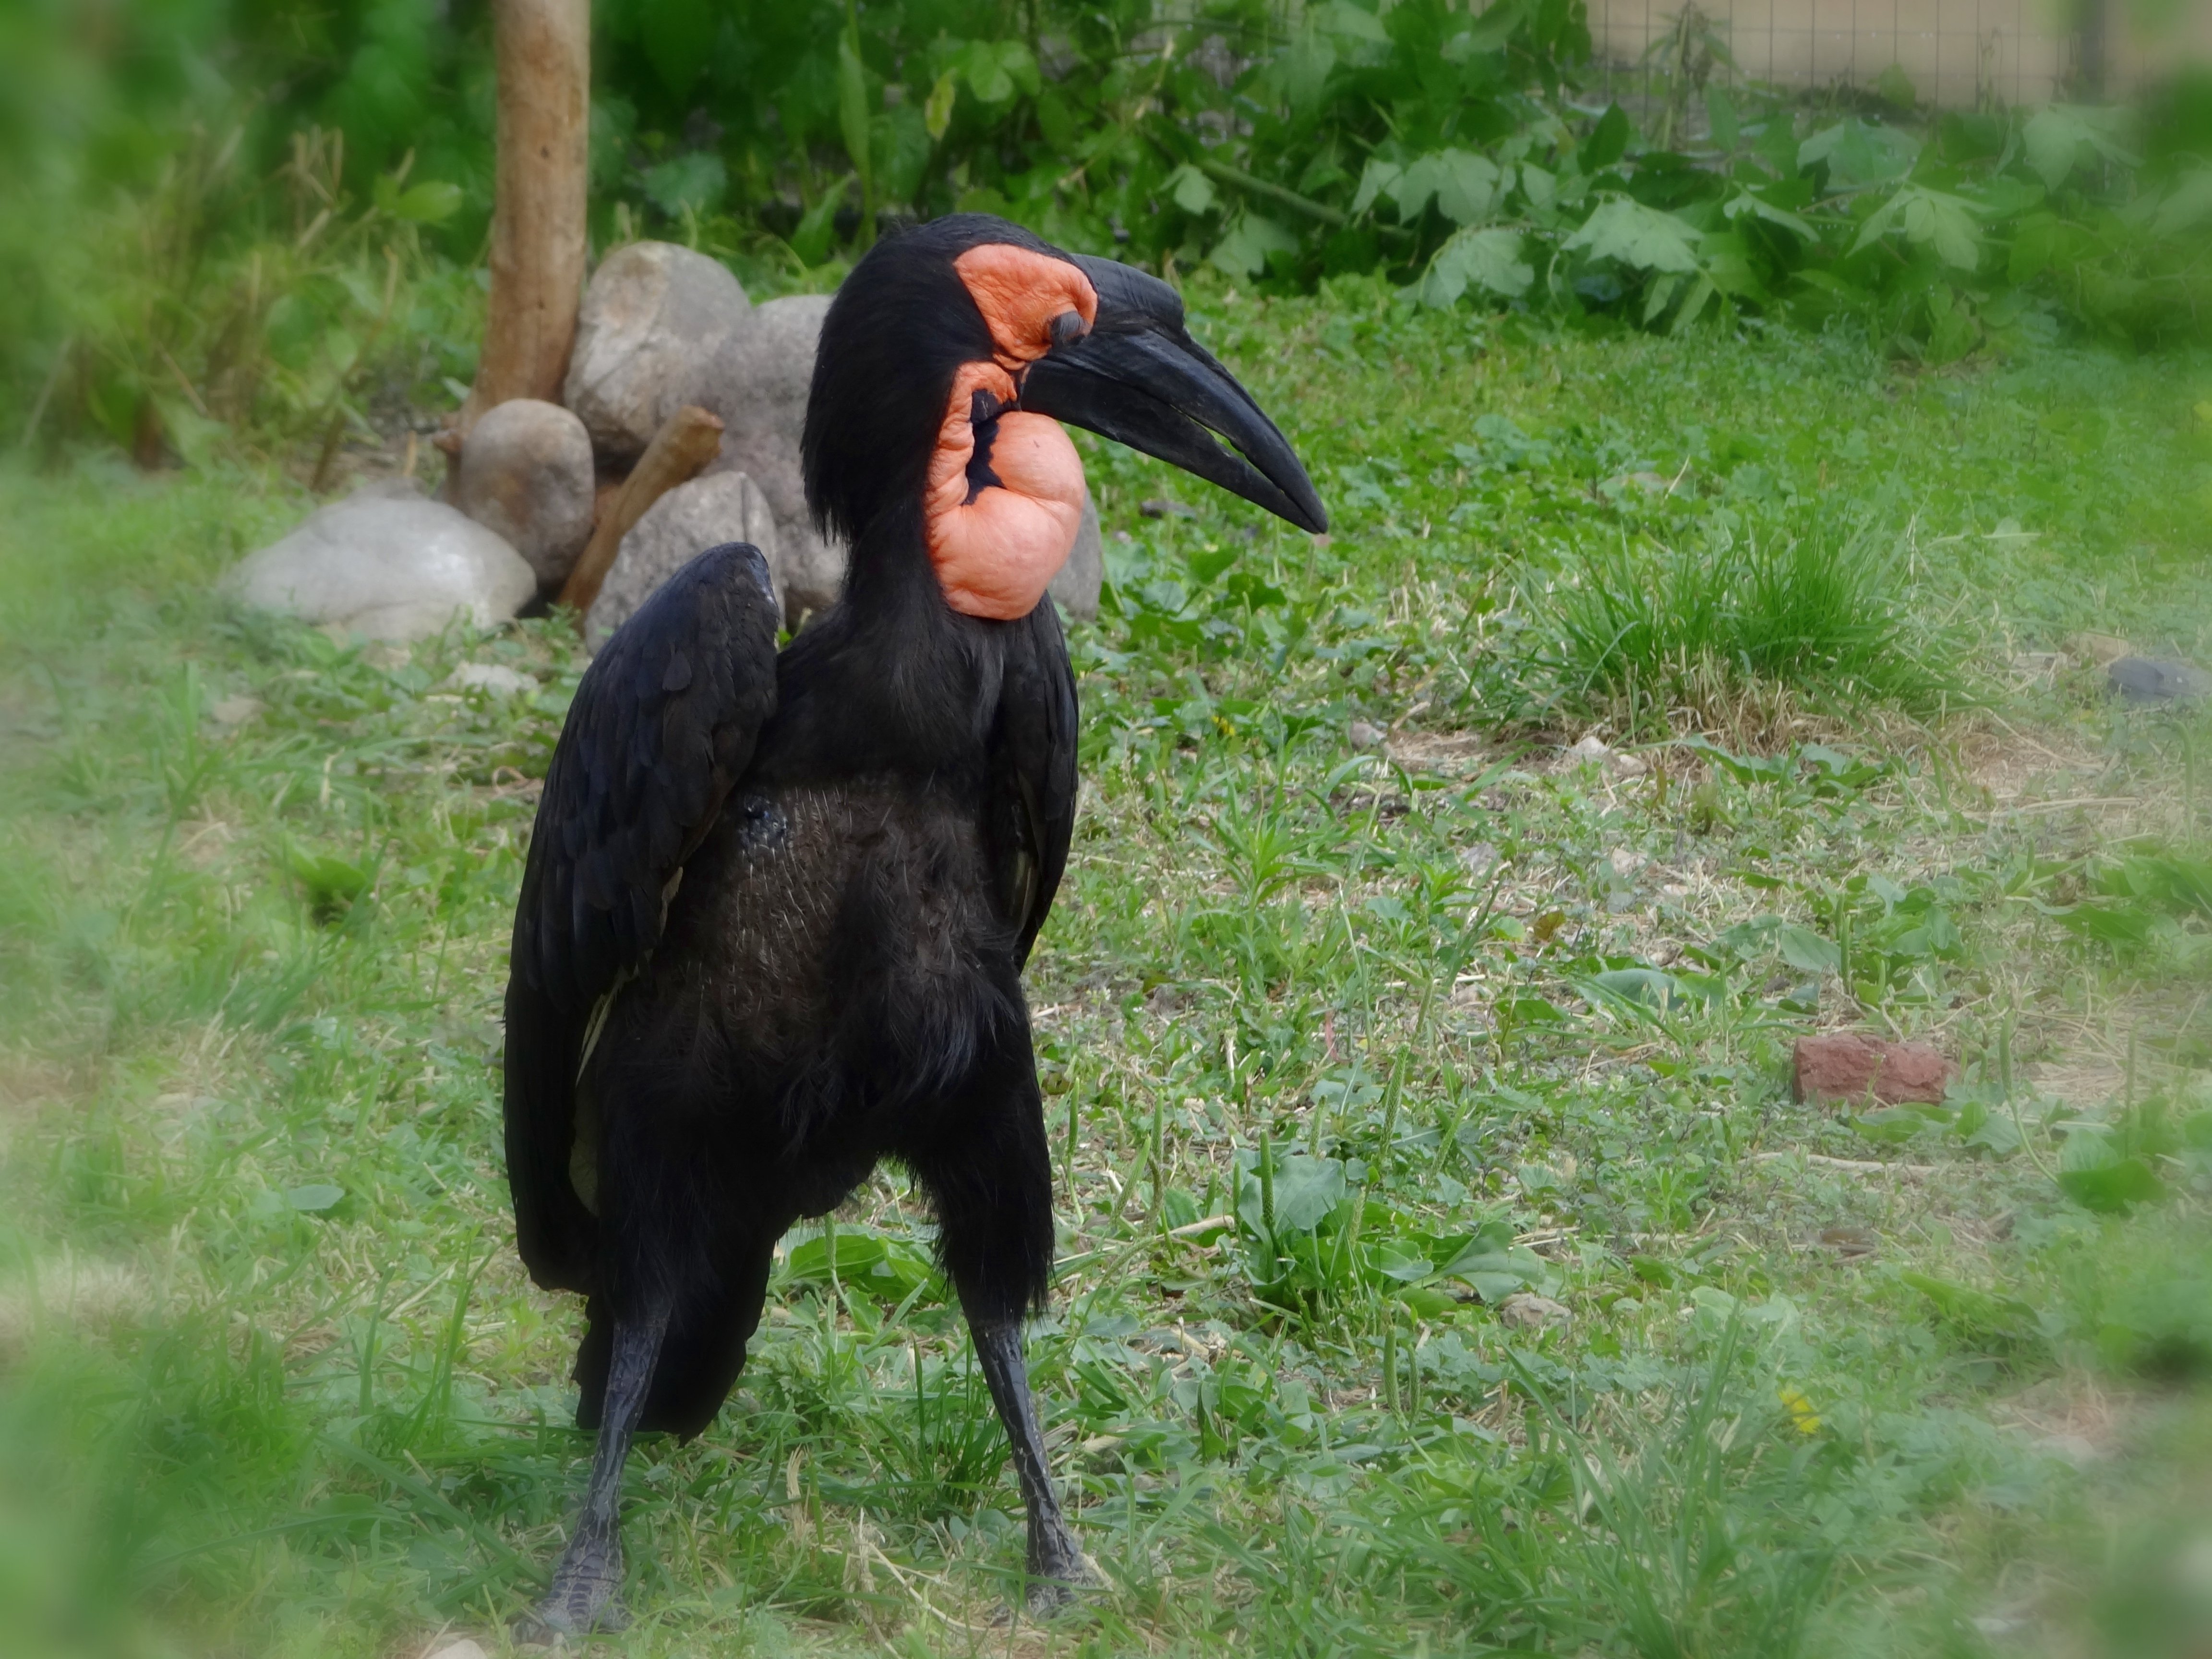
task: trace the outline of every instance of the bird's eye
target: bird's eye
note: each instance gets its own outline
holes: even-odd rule
[[[1060,313],[1051,319],[1049,331],[1052,349],[1058,349],[1087,336],[1091,326],[1078,311],[1070,310]]]

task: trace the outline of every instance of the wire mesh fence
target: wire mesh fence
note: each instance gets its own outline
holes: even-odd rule
[[[1723,85],[1748,80],[1801,94],[1838,89],[1905,93],[1918,102],[1949,109],[2031,105],[2091,92],[2127,94],[2187,57],[2212,57],[2212,2],[2170,0],[2157,5],[2116,0],[1588,0],[1588,15],[1607,96],[1641,103],[1662,94],[1677,52],[1709,52],[1711,79]]]

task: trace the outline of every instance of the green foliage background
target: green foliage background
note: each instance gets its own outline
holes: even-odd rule
[[[594,7],[592,165],[595,237],[673,236],[712,249],[771,285],[824,286],[881,225],[963,209],[1004,213],[1061,244],[1172,271],[1204,264],[1266,293],[1307,292],[1331,275],[1381,273],[1419,304],[1534,309],[1596,328],[1679,329],[1714,316],[1863,328],[1891,352],[1937,364],[2069,333],[2145,344],[2203,337],[2212,276],[2212,93],[2185,77],[2154,108],[1917,112],[1901,76],[1812,109],[1725,77],[1727,44],[1690,12],[1657,57],[1697,70],[1656,71],[1635,113],[1598,95],[1583,8],[1570,0],[1500,0],[1475,17],[1443,0],[1326,3],[912,0],[601,0]],[[33,0],[0,23],[0,276],[22,300],[0,353],[0,407],[22,424],[86,425],[143,448],[155,428],[184,452],[204,419],[308,430],[357,392],[364,349],[391,337],[441,341],[432,381],[470,374],[474,308],[454,271],[477,263],[490,213],[493,108],[489,9],[478,1],[144,0],[100,9]]]

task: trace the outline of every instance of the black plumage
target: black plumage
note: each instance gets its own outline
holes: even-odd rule
[[[924,484],[956,371],[1006,351],[953,261],[984,240],[1076,264],[1002,222],[967,217],[937,223],[871,252],[830,307],[818,353],[803,447],[810,501],[820,521],[852,546],[844,599],[777,653],[775,606],[759,553],[735,544],[702,553],[639,610],[586,672],[548,775],[518,904],[507,1005],[507,1152],[521,1255],[537,1281],[587,1297],[579,1422],[603,1431],[589,1498],[537,1622],[559,1631],[607,1620],[621,1573],[613,1503],[629,1433],[641,1427],[695,1435],[711,1421],[744,1364],[777,1240],[796,1219],[830,1211],[887,1155],[904,1163],[933,1206],[944,1265],[959,1295],[1012,1442],[1030,1520],[1030,1570],[1042,1582],[1080,1579],[1085,1568],[1048,1478],[1020,1359],[1019,1320],[1045,1298],[1054,1249],[1048,1152],[1020,973],[1064,872],[1076,803],[1076,690],[1058,617],[1048,601],[1011,621],[965,614],[949,605],[930,558]],[[1285,446],[1254,407],[1252,431],[1197,413],[1266,469],[1222,452],[1196,469],[1256,496],[1262,487],[1318,527],[1319,505]],[[1152,283],[1151,319],[1112,319],[1190,347],[1170,290]],[[1145,444],[1130,400],[1151,395],[1109,374],[1113,435]],[[1149,447],[1188,452],[1198,429],[1168,396]],[[969,498],[994,487],[988,418],[977,426]],[[1054,368],[1085,349],[1073,321],[1052,322]],[[1049,412],[1085,421],[1086,377]]]

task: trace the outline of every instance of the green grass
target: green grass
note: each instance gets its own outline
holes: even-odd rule
[[[1899,375],[1847,340],[1586,339],[1403,312],[1352,283],[1310,304],[1200,295],[1200,325],[1311,459],[1337,526],[1318,545],[1146,462],[1085,445],[1109,534],[1113,601],[1073,641],[1084,682],[1085,799],[1068,882],[1031,974],[1060,1182],[1060,1281],[1032,1351],[1054,1446],[1107,1589],[1046,1633],[990,1624],[1020,1565],[1018,1509],[986,1400],[899,1171],[871,1183],[822,1234],[789,1240],[754,1364],[712,1432],[634,1461],[628,1516],[639,1625],[609,1651],[1751,1654],[2185,1653],[2212,1628],[2195,1578],[2211,1470],[2204,1003],[2203,719],[2118,714],[2081,667],[2032,678],[2014,658],[2087,628],[2207,655],[2208,364],[2056,355],[1940,376]],[[447,1626],[491,1643],[555,1551],[585,1456],[565,1380],[578,1310],[528,1287],[511,1253],[496,1144],[505,928],[533,794],[581,662],[547,624],[386,653],[222,613],[210,578],[306,507],[282,476],[219,470],[147,481],[90,459],[55,475],[0,474],[0,1621],[27,1654],[411,1654]],[[1638,670],[1643,773],[1562,763],[1574,658],[1557,599],[1576,572],[1615,570],[1620,593],[1663,592],[1724,543],[1778,562],[1855,550],[1829,571],[1861,610],[1725,607],[1863,652],[1847,671],[1750,657],[1820,720],[1760,751],[1686,717]],[[1966,1067],[1946,1106],[1855,1115],[1792,1104],[1784,1066],[1794,1035],[1841,1024],[1942,1041]],[[443,689],[461,660],[509,662],[538,685],[512,701]],[[1988,712],[1931,719],[1923,690],[1954,674]]]

